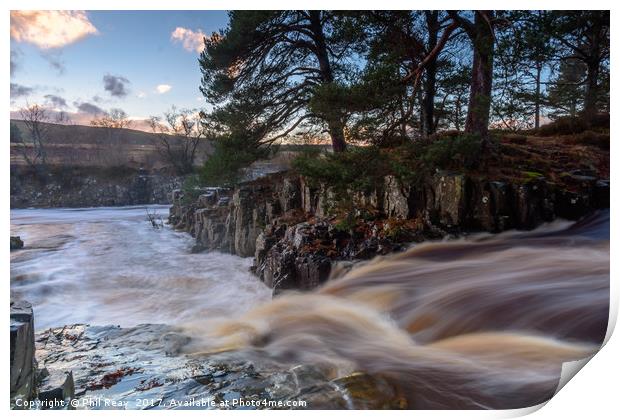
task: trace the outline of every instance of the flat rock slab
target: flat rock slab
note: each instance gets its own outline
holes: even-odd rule
[[[308,408],[312,409],[381,408],[404,408],[404,404],[392,387],[382,380],[358,373],[339,378],[329,377],[329,370],[303,365],[285,367],[263,362],[250,362],[247,358],[235,353],[201,356],[179,354],[179,350],[191,339],[180,331],[165,325],[146,324],[130,327],[74,325],[45,331],[36,335],[37,357],[40,367],[47,369],[50,375],[72,373],[77,409],[217,409]]]

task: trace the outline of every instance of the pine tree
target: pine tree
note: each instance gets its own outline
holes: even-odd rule
[[[201,90],[208,102],[215,106],[215,111],[208,116],[215,126],[226,129],[230,133],[246,136],[248,142],[255,145],[270,144],[292,132],[305,122],[314,122],[325,126],[331,139],[333,150],[337,152],[345,150],[346,146],[344,134],[345,116],[336,109],[329,113],[318,114],[310,112],[308,106],[318,89],[327,85],[336,87],[344,83],[344,76],[348,71],[347,63],[348,55],[351,51],[349,43],[341,39],[336,27],[336,16],[333,12],[294,10],[290,11],[232,11],[228,28],[205,40],[206,47],[199,60],[203,77]]]

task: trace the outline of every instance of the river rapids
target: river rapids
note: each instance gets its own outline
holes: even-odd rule
[[[324,367],[334,378],[358,371],[389,382],[406,400],[409,408],[431,409],[478,408],[520,408],[544,402],[556,392],[563,362],[586,358],[598,350],[606,334],[609,312],[609,212],[599,212],[577,223],[556,220],[533,231],[472,235],[464,239],[419,244],[404,252],[358,264],[349,272],[334,271],[329,282],[313,292],[284,294],[271,299],[271,291],[249,273],[251,260],[218,253],[190,254],[192,239],[168,228],[154,229],[147,223],[143,207],[66,210],[12,210],[12,235],[21,235],[27,247],[11,254],[12,295],[33,302],[37,329],[73,323],[136,325],[143,322],[168,324],[180,327],[192,338],[182,351],[193,357],[231,353],[248,360],[267,360],[285,365],[307,364]],[[166,216],[164,207],[150,207]]]

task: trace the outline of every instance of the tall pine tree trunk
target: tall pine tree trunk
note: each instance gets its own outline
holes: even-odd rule
[[[434,105],[436,90],[437,56],[435,56],[427,63],[424,82],[424,95],[422,101],[422,135],[427,136],[433,134],[435,126],[434,121]],[[438,41],[438,34],[440,27],[437,11],[426,11],[425,13],[429,39],[427,48],[430,53],[437,45]]]
[[[535,129],[538,129],[540,126],[540,119],[541,97],[541,79],[542,63],[536,63],[536,74],[535,85],[536,83],[535,92]]]
[[[490,113],[493,67],[494,36],[493,31],[488,22],[482,17],[480,13],[476,13],[474,28],[472,39],[474,55],[472,69],[472,78],[470,88],[470,93],[467,117],[465,127],[466,132],[480,135],[486,141],[488,134],[489,117]]]
[[[332,83],[334,79],[326,44],[321,19],[321,12],[316,10],[312,10],[307,13],[309,13],[311,29],[314,35],[314,40],[316,47],[316,56],[319,63],[320,70],[323,83]],[[332,143],[332,148],[334,152],[343,152],[346,148],[346,143],[344,133],[344,125],[340,119],[341,115],[333,115],[327,120],[328,130]],[[333,110],[335,114],[338,114],[337,110]]]
[[[598,109],[597,104],[599,93],[598,77],[599,79],[600,66],[598,61],[589,61],[587,65],[586,88],[583,114],[587,117],[591,117],[597,113]]]

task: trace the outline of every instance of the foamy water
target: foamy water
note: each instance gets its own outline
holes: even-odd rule
[[[25,249],[11,252],[11,293],[16,298],[22,298],[32,302],[35,312],[35,326],[37,330],[73,323],[112,324],[131,326],[141,323],[160,323],[179,325],[188,322],[203,322],[240,313],[271,299],[271,291],[248,271],[252,260],[221,253],[190,254],[194,239],[184,233],[176,232],[169,228],[153,229],[148,222],[144,205],[126,207],[75,209],[28,209],[11,211],[11,235],[19,235],[25,243]],[[156,212],[165,219],[169,209],[165,206],[148,206],[150,212]]]
[[[332,366],[337,375],[358,370],[385,378],[401,391],[411,408],[433,409],[448,408],[520,408],[538,404],[551,398],[558,384],[563,363],[584,358],[595,352],[605,336],[609,312],[609,212],[601,212],[580,223],[554,222],[529,233],[509,232],[498,235],[482,235],[463,240],[421,244],[403,253],[376,259],[358,267],[311,292],[284,294],[244,315],[219,325],[195,325],[192,333],[196,337],[185,350],[208,353],[235,350],[245,352],[248,358],[265,358],[286,363],[306,363]]]
[[[241,360],[266,359],[293,366],[302,363],[323,366],[335,377],[358,370],[387,379],[406,399],[409,408],[519,408],[543,402],[555,393],[563,363],[593,355],[605,336],[609,311],[609,211],[601,212],[577,224],[559,221],[541,227],[533,232],[508,232],[498,235],[478,235],[462,240],[421,244],[401,254],[378,258],[335,277],[319,289],[304,293],[289,292],[271,300],[271,291],[248,272],[251,260],[218,253],[189,254],[194,239],[167,228],[156,230],[149,225],[144,207],[17,211],[11,213],[12,234],[22,236],[27,248],[11,253],[11,289],[14,296],[30,300],[34,304],[36,329],[79,322],[128,326],[146,322],[179,325],[193,338],[183,350],[187,353],[228,353]],[[166,207],[149,207],[166,217]]]

